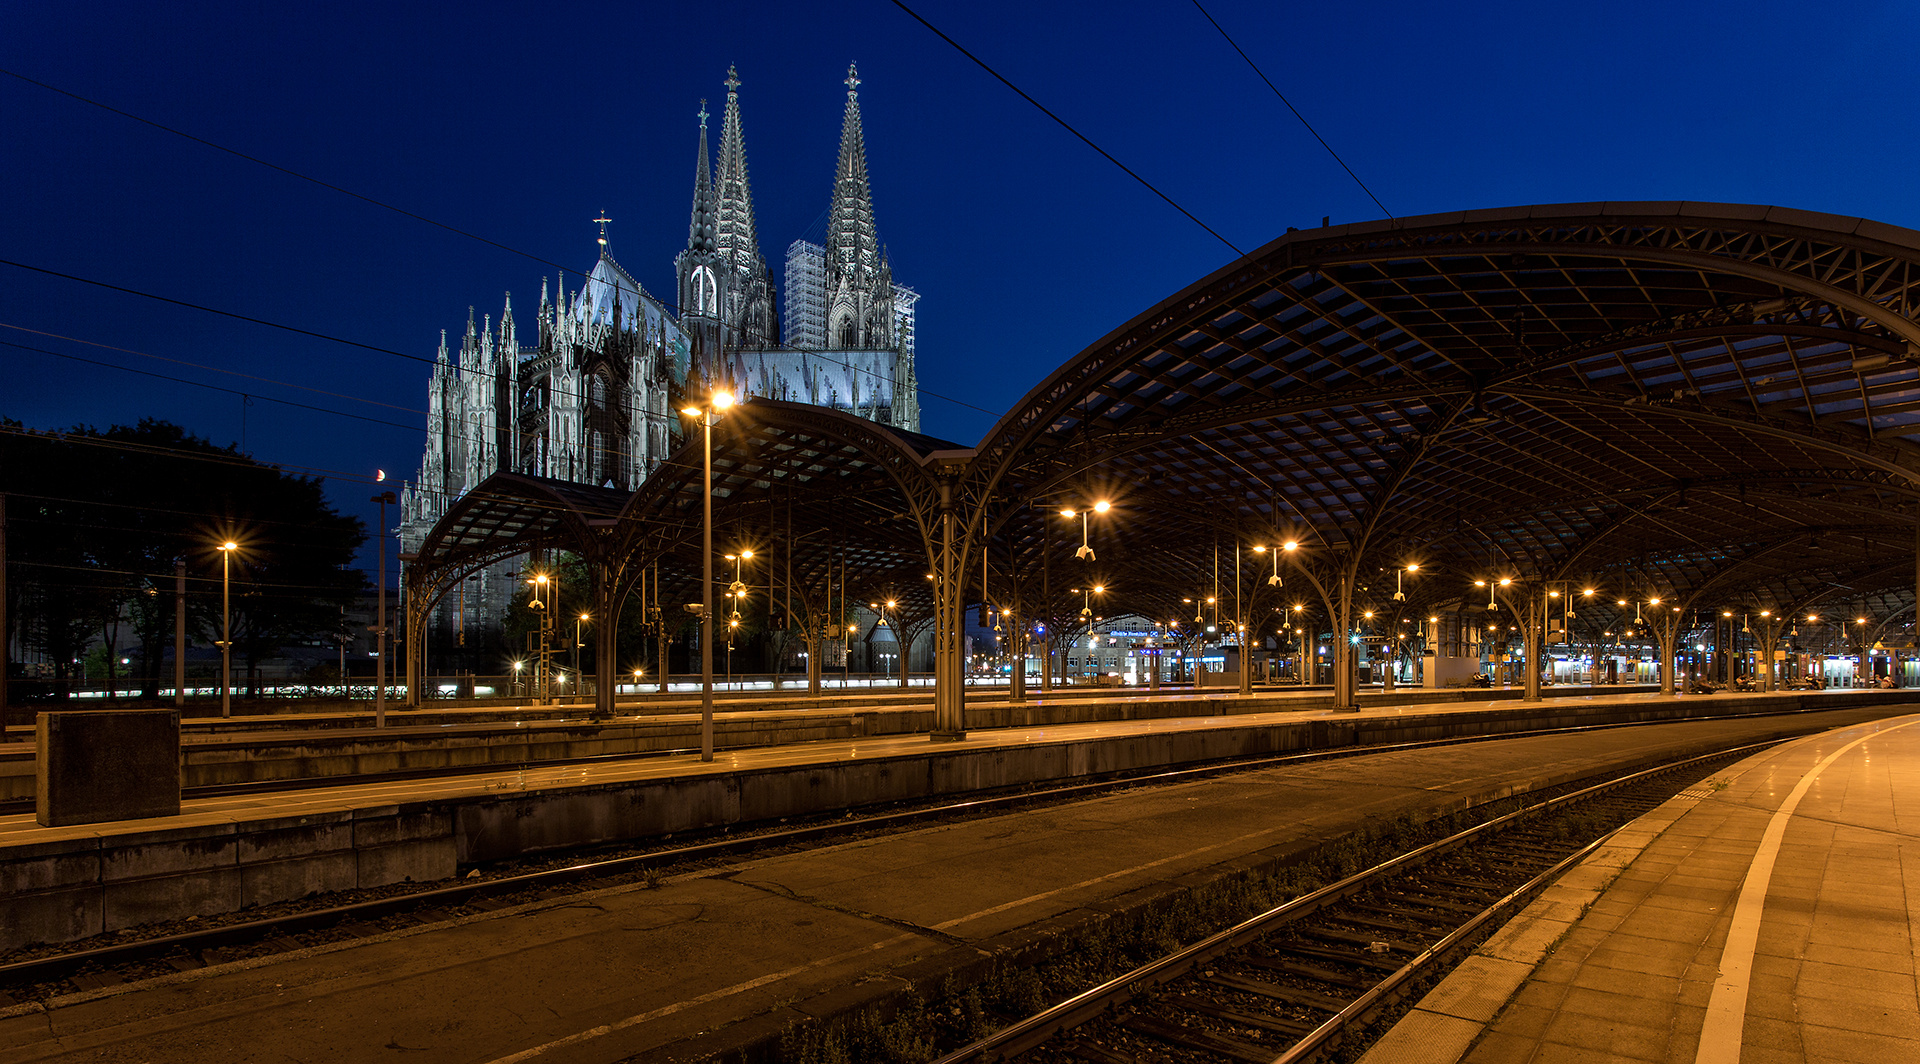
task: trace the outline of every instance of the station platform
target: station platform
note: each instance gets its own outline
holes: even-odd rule
[[[1920,716],[1902,716],[1806,737],[1731,766],[1622,831],[1478,950],[1363,1058],[1365,1064],[1515,1064],[1553,1061],[1783,1064],[1822,1061],[1886,1064],[1920,1061],[1920,982],[1916,978],[1916,945],[1920,945]]]
[[[719,750],[711,763],[684,753],[320,786],[188,799],[177,816],[46,828],[25,812],[0,817],[0,951],[295,899],[315,893],[449,879],[471,866],[532,854],[885,804],[1272,754],[1490,735],[1549,728],[1581,728],[1732,715],[1792,715],[1825,708],[1901,705],[1912,696],[1899,690],[1808,693],[1694,696],[1612,695],[1571,696],[1530,704],[1508,700],[1364,706],[1358,713],[1255,697],[1209,696],[1207,703],[1170,703],[1141,696],[1064,707],[1065,722],[975,730],[957,742],[932,742],[923,734],[865,735]],[[380,736],[388,757],[405,756],[406,736]],[[445,738],[428,737],[426,754],[444,756]],[[1051,707],[1036,703],[1022,711],[1044,717]]]
[[[1297,854],[1367,826],[1466,808],[1514,792],[1739,741],[1864,723],[1907,710],[1881,701],[1841,698],[1834,707],[1785,716],[1698,720],[1407,750],[1270,768],[1108,796],[1060,807],[977,818],[800,852],[744,859],[670,878],[655,890],[636,883],[505,908],[459,920],[82,992],[53,1002],[0,1008],[0,1064],[135,1059],[157,1063],[407,1057],[423,1064],[711,1060],[776,1055],[789,1031],[857,1009],[888,1007],[1042,960],[1126,921],[1144,919],[1207,885],[1279,867]],[[624,772],[723,773],[885,753],[843,746],[831,749],[742,751],[710,766],[647,762]],[[1204,722],[1134,721],[1080,727],[1166,740],[1171,730],[1206,730]],[[245,817],[298,811],[282,804],[267,810],[209,803],[187,815]],[[970,736],[969,743],[1047,744],[1051,735]],[[426,784],[362,796],[393,800]],[[1451,717],[1510,708],[1448,709]]]
[[[434,705],[415,711],[390,710],[381,728],[371,708],[359,707],[189,718],[181,723],[181,786],[186,789],[227,788],[396,774],[424,775],[515,768],[537,763],[670,754],[700,747],[701,701],[678,696],[620,704],[617,717],[594,720],[591,705]],[[714,744],[725,749],[929,733],[935,719],[925,687],[914,690],[831,692],[816,696],[794,691],[725,694],[714,702]],[[1246,697],[1225,689],[1064,688],[1014,704],[990,689],[970,691],[966,713],[970,730],[1049,726],[1144,717],[1213,716],[1266,711],[1326,709],[1333,703],[1330,689],[1262,686]],[[0,814],[31,804],[36,790],[36,751],[30,730],[15,729],[24,742],[0,744]],[[1518,689],[1428,691],[1403,688],[1361,693],[1361,705],[1372,707],[1520,701]],[[1597,691],[1565,685],[1548,689],[1548,698],[1579,698]],[[1606,694],[1650,693],[1644,688],[1599,688]]]

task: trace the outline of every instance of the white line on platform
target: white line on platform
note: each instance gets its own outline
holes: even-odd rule
[[[1739,1064],[1753,961],[1770,881],[1785,831],[1803,797],[1825,769],[1858,746],[1889,731],[1920,724],[1918,720],[1876,731],[1845,745],[1816,764],[1803,777],[1769,821],[1744,882],[1733,913],[1700,1038],[1695,1064]]]

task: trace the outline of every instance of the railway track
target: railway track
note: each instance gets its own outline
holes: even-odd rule
[[[213,917],[158,934],[137,929],[70,944],[15,951],[16,959],[0,964],[0,1007],[51,999],[232,961],[328,946],[425,923],[451,921],[505,907],[623,883],[658,880],[665,870],[755,853],[817,845],[959,817],[992,815],[1020,807],[1078,800],[1124,788],[1168,784],[1305,762],[1529,736],[1573,734],[1633,725],[1598,725],[1376,746],[1341,747],[1298,754],[1263,756],[1148,773],[1116,774],[1063,786],[979,796],[864,814],[845,811],[774,825],[733,825],[691,842],[640,844],[610,855],[606,850],[574,857],[546,854],[506,866],[472,870],[473,878],[437,886],[399,885],[374,893],[277,905],[261,918]]]
[[[1768,741],[1665,765],[1536,802],[1307,894],[1102,984],[940,1058],[937,1064],[1001,1062],[1128,1064],[1225,1061],[1286,1064],[1353,1058],[1372,1041],[1372,1031],[1396,1017],[1479,942],[1620,827],[1702,780],[1714,767],[1773,745]]]
[[[1620,725],[1599,725],[1375,746],[1350,746],[1294,754],[1257,756],[1167,770],[1107,773],[1062,786],[993,793],[864,813],[837,811],[787,823],[734,825],[680,844],[637,845],[624,851],[601,850],[569,859],[548,854],[473,872],[479,877],[437,887],[403,884],[370,892],[345,892],[359,897],[275,905],[271,915],[246,920],[209,918],[196,927],[163,934],[119,933],[73,943],[16,951],[17,959],[0,963],[0,1008],[222,963],[332,944],[425,923],[445,922],[507,906],[661,875],[664,869],[756,853],[826,843],[960,817],[991,815],[1021,807],[1079,800],[1125,788],[1170,784],[1291,764],[1535,735],[1572,734]],[[293,789],[278,783],[217,788],[222,791]]]

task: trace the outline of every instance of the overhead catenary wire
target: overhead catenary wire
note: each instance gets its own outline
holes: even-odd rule
[[[83,345],[206,371],[314,393],[412,414],[426,414],[425,410],[381,401],[219,367],[37,329],[0,321],[0,327]]]
[[[1369,197],[1387,218],[1392,220],[1395,216],[1298,109],[1278,88],[1255,61],[1251,58],[1232,36],[1207,10],[1198,0],[1193,0],[1194,5],[1235,51],[1341,167]]]
[[[585,281],[589,274],[526,251],[326,181],[11,70],[0,68],[1,74],[255,164],[529,260],[562,272],[579,274]],[[12,261],[0,260],[5,264],[217,314],[421,362],[435,360],[268,321]],[[917,394],[999,418],[1005,411],[994,411],[918,386]],[[821,351],[806,349],[806,353],[824,362],[838,366],[855,374],[872,376],[877,380],[887,379],[876,371],[865,370],[845,360],[828,357]],[[614,284],[617,292],[653,299],[679,316],[685,310],[674,301],[657,299],[641,290],[628,290],[624,284]],[[748,338],[766,346],[779,346],[779,338],[736,326]]]
[[[418,427],[352,413],[194,381],[179,377],[120,365],[0,339],[0,346],[42,354],[87,364],[251,399],[258,399],[308,411],[331,414],[374,424],[398,428],[411,432],[418,431]]]
[[[1246,254],[1239,247],[1156,186],[1103,148],[1062,118],[900,0],[892,0],[896,6],[1060,126],[1177,211],[1211,235],[1239,256]]]

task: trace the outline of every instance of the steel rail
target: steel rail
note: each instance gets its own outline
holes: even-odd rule
[[[934,1064],[963,1064],[1007,1061],[1044,1043],[1061,1032],[1093,1020],[1111,1008],[1128,1003],[1145,990],[1183,977],[1195,969],[1283,925],[1304,917],[1370,887],[1379,880],[1465,846],[1518,821],[1569,803],[1582,801],[1656,775],[1771,747],[1788,740],[1777,739],[1730,748],[1641,770],[1519,809],[1435,842],[1427,844],[1256,915],[1196,943],[1101,984],[937,1059]],[[1432,963],[1437,945],[1395,974]],[[1332,1028],[1317,1044],[1338,1033],[1339,1028]],[[1397,986],[1418,973],[1414,972],[1398,980]],[[1489,910],[1506,904],[1505,897]],[[1333,1027],[1332,1019],[1321,1027]]]
[[[1471,941],[1496,919],[1508,919],[1513,911],[1592,853],[1619,832],[1617,827],[1576,851],[1512,891],[1411,960],[1318,1027],[1274,1060],[1271,1064],[1301,1064],[1339,1038],[1356,1023],[1365,1019],[1425,972],[1431,966],[1442,962]]]
[[[731,856],[766,848],[805,843],[863,831],[891,829],[965,813],[990,813],[1023,805],[1066,800],[1129,787],[1169,784],[1285,765],[1511,739],[1556,736],[1647,725],[1827,712],[1831,709],[1800,709],[1775,712],[1649,722],[1621,722],[1372,745],[1357,744],[1294,754],[1264,755],[1139,774],[1110,773],[1093,780],[1057,787],[972,798],[921,809],[871,815],[708,842],[414,892],[326,908],[0,964],[0,988],[60,980],[89,965],[109,967],[162,956],[179,949],[200,950],[329,927],[349,920],[378,918],[410,910],[459,905],[476,899],[604,878],[689,861]],[[1671,766],[1657,766],[1646,771],[1663,771]]]
[[[1144,773],[1109,773],[1092,780],[1042,790],[978,797],[926,808],[873,815],[715,841],[409,893],[338,906],[14,962],[0,966],[0,986],[60,979],[87,965],[111,966],[154,957],[179,949],[204,949],[330,926],[349,919],[375,918],[413,909],[462,904],[473,899],[614,876],[648,868],[818,840],[862,831],[890,829],[969,812],[989,813],[1026,804],[1066,800],[1129,787],[1163,784],[1285,765],[1487,741],[1580,732],[1623,726],[1608,724],[1375,745],[1353,745],[1294,754],[1268,755]]]

